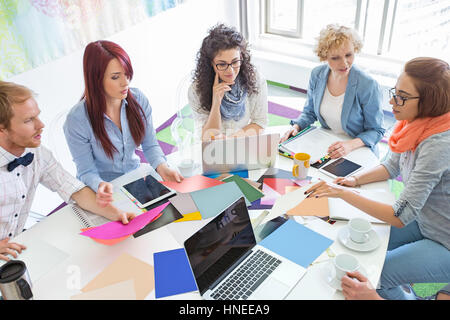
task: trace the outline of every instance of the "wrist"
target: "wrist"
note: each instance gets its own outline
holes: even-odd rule
[[[355,187],[358,186],[360,186],[359,180],[358,180],[357,176],[353,175],[349,177],[353,178],[355,181]]]

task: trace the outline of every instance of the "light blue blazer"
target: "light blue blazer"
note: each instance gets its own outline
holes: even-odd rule
[[[140,163],[140,158],[134,153],[137,146],[134,141],[131,133],[126,114],[126,109],[128,105],[127,101],[123,98],[121,106],[120,116],[122,132],[106,114],[104,116],[104,123],[106,131],[112,143],[117,149],[113,156],[113,159],[108,158],[102,147],[100,142],[95,136],[87,111],[85,99],[79,102],[70,110],[63,127],[65,136],[71,153],[77,169],[77,178],[95,191],[98,191],[98,185],[103,181],[110,181],[118,177],[139,167]],[[166,159],[157,140],[155,131],[152,120],[152,109],[146,96],[138,88],[130,88],[130,90],[141,107],[145,115],[145,135],[141,145],[146,159],[156,171],[159,164],[167,162]]]
[[[371,77],[356,66],[354,64],[350,70],[347,87],[345,93],[341,118],[342,129],[352,138],[360,138],[366,146],[370,148],[374,153],[378,155],[377,143],[381,140],[386,130],[382,126],[384,117],[382,109],[382,93],[379,84]],[[302,114],[296,119],[291,120],[291,125],[296,124],[303,129],[318,120],[324,128],[330,129],[320,114],[320,107],[326,86],[330,69],[327,63],[317,67],[312,70],[307,91],[307,99]]]

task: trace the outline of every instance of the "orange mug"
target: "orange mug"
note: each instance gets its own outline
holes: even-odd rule
[[[310,168],[310,161],[311,157],[309,154],[305,153],[296,153],[293,158],[294,164],[292,171],[293,176],[298,178],[299,179],[304,179],[307,177],[309,166]]]

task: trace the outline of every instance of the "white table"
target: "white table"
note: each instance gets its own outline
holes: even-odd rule
[[[39,275],[38,279],[33,279],[33,291],[35,299],[68,299],[72,296],[80,293],[80,289],[90,282],[93,278],[122,254],[126,253],[153,265],[153,253],[183,247],[179,234],[174,235],[173,223],[136,238],[131,237],[113,246],[108,246],[97,243],[86,237],[79,234],[81,225],[68,206],[66,206],[16,237],[12,241],[24,244],[29,248],[17,258],[25,262],[31,274]],[[329,252],[337,254],[345,252],[355,255],[367,272],[368,276],[374,287],[378,282],[383,265],[389,236],[390,226],[382,224],[373,226],[381,239],[381,244],[376,250],[366,253],[355,252],[341,245],[337,239],[337,232],[347,224],[341,221],[331,225],[319,219],[305,219],[305,226],[335,241],[329,249],[320,256],[307,270],[306,274],[289,295],[287,299],[343,299],[342,294],[332,288],[326,283],[322,274],[322,267],[330,261]],[[378,164],[378,160],[368,148],[361,148],[346,156],[351,160],[355,160],[367,169]],[[116,192],[121,185],[153,170],[148,166],[143,166],[134,172],[129,173],[113,181]],[[184,228],[187,233],[193,233],[210,220],[205,220],[178,223],[176,228]],[[37,252],[46,243],[62,251],[59,255],[59,263],[51,268],[46,265],[58,251]],[[292,169],[292,160],[279,156],[274,167],[288,170]],[[122,199],[116,201],[118,207],[138,213],[142,212],[135,205]],[[166,299],[201,299],[197,291],[169,297]],[[380,182],[363,187],[369,189],[380,189],[389,190],[388,182]],[[308,174],[329,181],[333,180],[312,167]],[[266,170],[262,169],[249,172],[249,179],[257,180]],[[284,133],[287,126],[270,127],[267,131]],[[177,153],[168,156],[169,164],[175,164],[177,160]],[[194,153],[200,158],[200,148],[197,144]],[[145,299],[155,299],[154,290]],[[251,216],[259,214],[256,210]]]

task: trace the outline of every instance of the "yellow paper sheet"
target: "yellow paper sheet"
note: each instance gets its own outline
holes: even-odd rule
[[[196,220],[200,220],[202,219],[201,215],[199,211],[195,212],[194,212],[187,214],[183,215],[183,218],[179,219],[173,222],[182,222]]]
[[[102,271],[81,290],[83,292],[87,292],[105,287],[116,283],[125,281],[130,279],[134,280],[136,296],[136,299],[143,300],[154,288],[154,268],[150,265],[125,253],[124,253]]]

